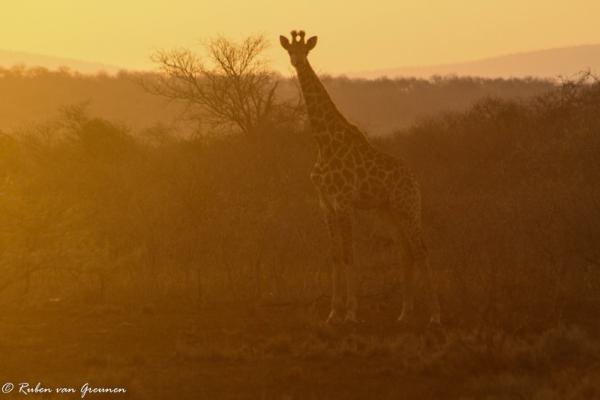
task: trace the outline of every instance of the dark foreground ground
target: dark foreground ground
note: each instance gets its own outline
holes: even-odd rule
[[[44,388],[67,387],[79,388],[88,381],[92,387],[125,387],[127,394],[88,394],[85,398],[190,399],[347,399],[600,399],[600,342],[595,334],[574,326],[560,327],[537,333],[506,334],[446,327],[444,333],[402,328],[393,323],[395,312],[364,306],[365,325],[330,327],[318,323],[326,305],[317,309],[268,306],[184,310],[180,307],[152,306],[125,307],[108,305],[82,308],[59,303],[50,303],[43,307],[8,310],[0,316],[0,384],[28,382],[33,388],[39,381]],[[81,393],[53,395],[29,394],[26,398],[81,398]],[[1,398],[25,398],[14,392]]]

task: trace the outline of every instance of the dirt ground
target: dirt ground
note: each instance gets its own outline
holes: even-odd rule
[[[18,391],[19,382],[47,388],[73,387],[78,393],[29,394],[27,398],[81,398],[80,388],[85,383],[98,388],[121,387],[128,391],[124,394],[87,394],[84,398],[193,399],[527,399],[600,398],[600,354],[598,342],[580,328],[564,327],[530,336],[512,337],[501,334],[461,331],[448,326],[442,332],[396,326],[392,310],[363,310],[364,324],[332,327],[319,322],[326,312],[325,305],[316,309],[266,306],[188,308],[162,305],[128,307],[112,305],[86,307],[57,303],[39,307],[15,308],[0,315],[0,384],[13,383],[16,389],[2,398],[24,398]]]

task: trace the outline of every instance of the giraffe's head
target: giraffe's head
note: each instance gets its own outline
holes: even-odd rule
[[[280,36],[280,44],[289,54],[292,65],[297,68],[305,63],[309,52],[316,46],[317,40],[316,36],[311,37],[305,42],[305,31],[291,31],[292,39],[291,43],[285,36]]]

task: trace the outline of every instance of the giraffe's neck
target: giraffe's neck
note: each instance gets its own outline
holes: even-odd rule
[[[322,83],[308,62],[306,60],[302,65],[297,67],[297,72],[307,109],[312,132],[318,144],[320,157],[326,157],[337,152],[340,147],[356,146],[357,149],[362,150],[370,149],[371,147],[366,137],[358,128],[347,121],[334,104]]]
[[[334,104],[325,88],[307,60],[296,68],[299,80],[306,105],[312,130],[315,135],[322,135],[344,125],[350,125]]]

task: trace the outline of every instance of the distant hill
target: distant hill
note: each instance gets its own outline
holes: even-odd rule
[[[112,74],[118,72],[121,68],[115,66],[98,63],[89,62],[73,59],[57,57],[20,52],[0,50],[0,67],[6,68],[10,68],[16,65],[24,65],[28,67],[43,67],[50,70],[56,70],[62,67],[67,67],[72,70],[87,74],[94,74],[100,71]]]
[[[600,44],[594,44],[533,51],[506,55],[461,63],[423,66],[413,66],[352,72],[346,73],[349,78],[376,78],[386,76],[390,78],[407,77],[428,78],[434,75],[440,75],[475,76],[489,78],[531,77],[552,78],[559,76],[570,76],[584,70],[589,70],[600,74]],[[7,68],[17,65],[24,65],[28,67],[43,67],[50,70],[56,70],[63,67],[86,74],[94,74],[100,71],[114,74],[123,69],[117,66],[60,57],[13,51],[0,50],[0,67]]]
[[[462,63],[427,66],[419,66],[372,70],[347,74],[351,77],[374,78],[385,76],[390,77],[417,77],[426,78],[436,75],[442,75],[475,76],[492,78],[499,77],[507,78],[512,77],[524,77],[528,76],[546,78],[555,78],[560,75],[565,76],[570,76],[584,70],[589,69],[593,72],[600,73],[600,44],[548,49],[544,50],[512,54]]]

